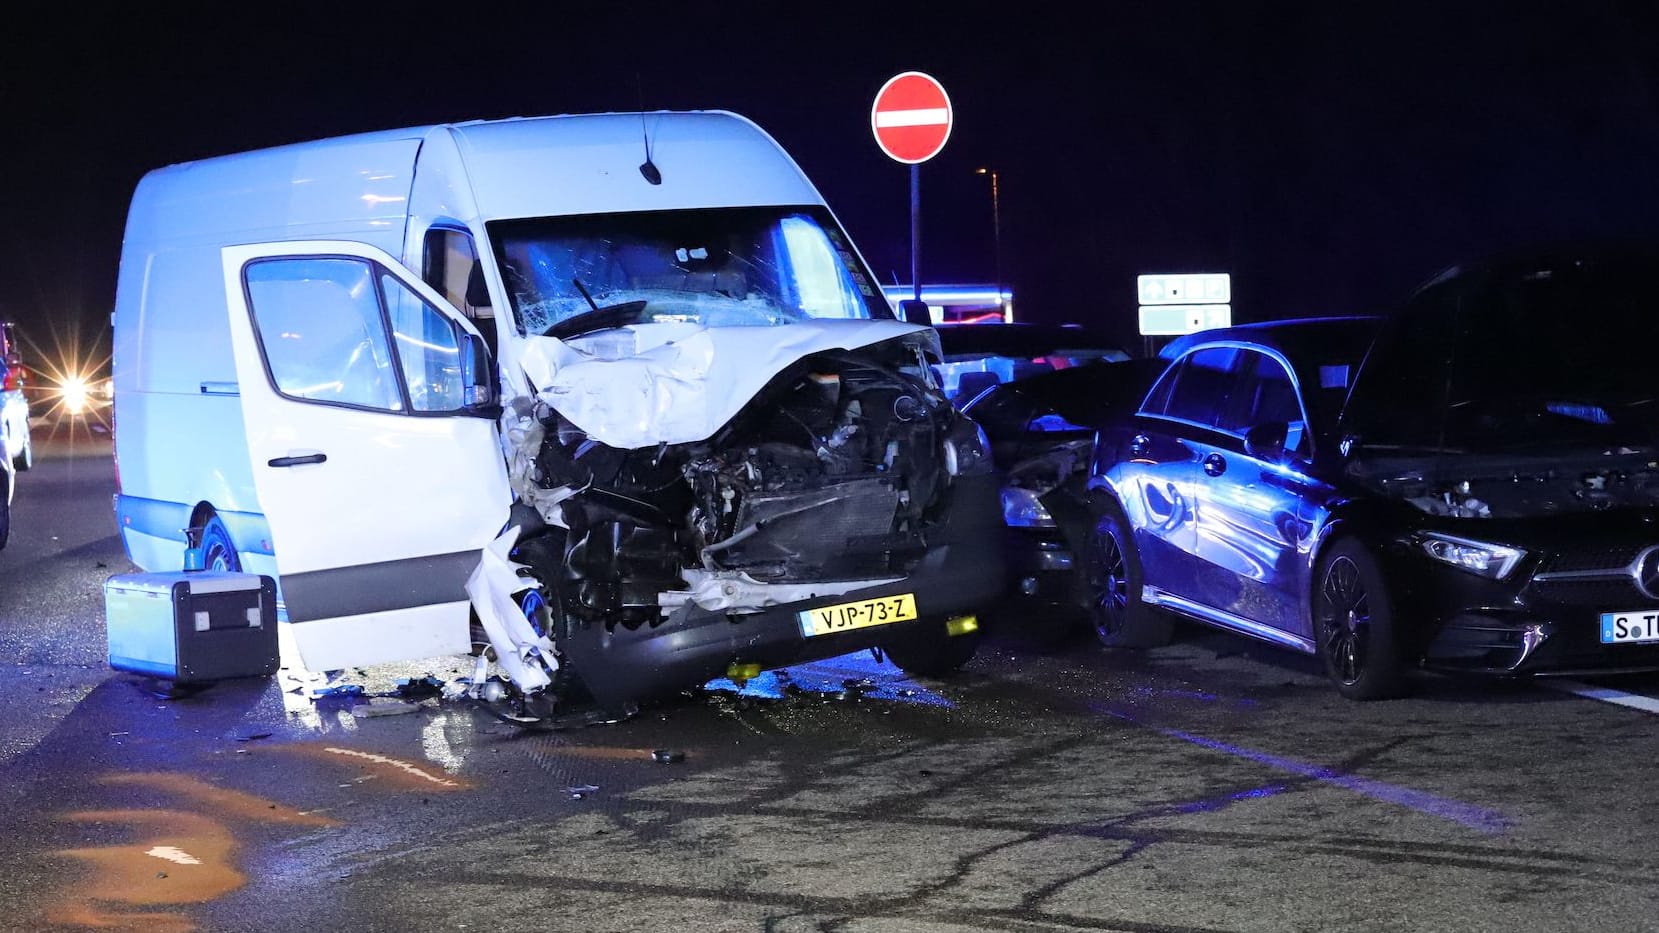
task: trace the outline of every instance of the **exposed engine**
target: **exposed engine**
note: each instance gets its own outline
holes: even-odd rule
[[[631,627],[660,620],[665,611],[662,593],[687,589],[700,574],[724,574],[752,585],[897,577],[907,573],[925,552],[930,522],[940,516],[952,469],[949,431],[960,419],[936,389],[903,369],[903,356],[879,361],[866,354],[817,354],[784,371],[708,441],[623,451],[593,441],[544,403],[532,411],[542,431],[530,476],[538,495],[520,497],[535,503],[548,523],[568,529],[558,547],[534,536],[521,544],[515,557],[566,588],[578,613]]]
[[[1450,471],[1436,471],[1434,462],[1393,460],[1369,463],[1370,470],[1357,469],[1358,474],[1372,473],[1379,487],[1432,515],[1460,518],[1516,517],[1659,505],[1659,460],[1652,451],[1622,448],[1584,455],[1495,459],[1473,464],[1470,457],[1459,458],[1455,475]]]

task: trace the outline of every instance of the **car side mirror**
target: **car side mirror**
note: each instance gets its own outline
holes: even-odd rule
[[[1246,432],[1244,440],[1246,453],[1254,458],[1276,462],[1282,459],[1286,451],[1285,446],[1288,434],[1289,426],[1284,422],[1265,422],[1252,427]]]
[[[903,299],[898,302],[898,317],[907,323],[929,325],[933,323],[927,303],[918,299]]]
[[[458,334],[464,391],[463,402],[466,411],[495,418],[499,411],[496,400],[493,360],[483,340],[469,332],[463,330]]]

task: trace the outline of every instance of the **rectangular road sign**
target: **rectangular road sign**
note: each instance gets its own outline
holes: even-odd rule
[[[1226,304],[1231,302],[1230,285],[1230,275],[1226,273],[1197,273],[1193,274],[1145,274],[1137,276],[1138,303],[1142,305],[1197,304]]]
[[[1231,310],[1229,304],[1167,304],[1163,305],[1144,305],[1139,308],[1139,333],[1144,336],[1163,336],[1180,335],[1213,328],[1231,326]]]

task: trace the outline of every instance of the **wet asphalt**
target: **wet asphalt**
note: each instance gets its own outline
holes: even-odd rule
[[[1133,653],[1102,652],[1054,614],[1001,613],[979,655],[958,678],[917,681],[864,653],[766,675],[743,686],[718,681],[617,723],[573,713],[555,729],[521,730],[466,702],[423,695],[423,685],[470,674],[466,657],[347,671],[330,685],[282,676],[224,683],[187,697],[106,666],[102,581],[129,570],[113,521],[114,472],[107,436],[81,428],[41,433],[36,468],[20,476],[11,543],[0,555],[0,930],[241,930],[910,931],[1659,930],[1654,817],[1643,789],[1654,772],[1659,716],[1534,685],[1422,679],[1413,698],[1367,705],[1340,700],[1309,661],[1221,634],[1189,629],[1169,648]],[[1633,694],[1659,693],[1659,679],[1605,682]]]

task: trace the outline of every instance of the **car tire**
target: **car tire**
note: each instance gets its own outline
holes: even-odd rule
[[[1314,635],[1318,654],[1327,673],[1343,697],[1355,700],[1377,700],[1402,696],[1407,686],[1399,649],[1398,634],[1392,603],[1379,565],[1375,557],[1357,539],[1349,538],[1334,542],[1321,557],[1317,565],[1311,597]]]
[[[1087,594],[1086,609],[1091,627],[1101,644],[1110,648],[1150,648],[1168,644],[1173,638],[1174,620],[1142,601],[1142,569],[1127,519],[1116,502],[1102,498],[1091,504],[1092,520],[1085,542],[1082,572]]]
[[[10,499],[8,486],[9,480],[4,473],[0,473],[0,549],[4,548],[9,540],[10,522]]]
[[[210,571],[242,572],[239,554],[222,520],[215,514],[210,513],[204,523],[193,529],[189,537],[189,546],[200,549],[202,556],[202,569]]]
[[[13,465],[18,472],[28,471],[32,466],[32,436],[26,432],[23,438],[22,451],[13,457]]]
[[[913,676],[946,677],[959,671],[974,657],[982,640],[982,631],[976,630],[957,635],[950,635],[945,618],[923,620],[908,627],[912,630],[881,645],[882,650],[893,664]]]

